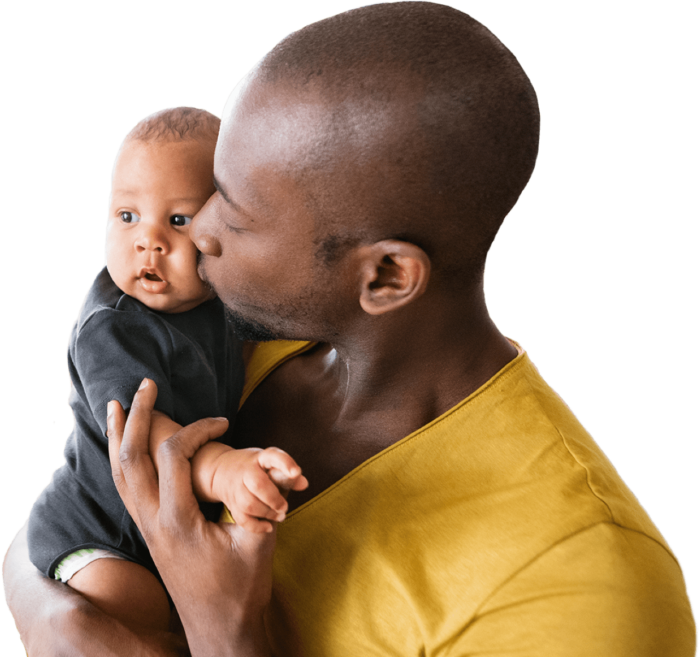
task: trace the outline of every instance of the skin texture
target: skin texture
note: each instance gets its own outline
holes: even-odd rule
[[[416,245],[398,240],[383,240],[354,247],[329,270],[315,255],[316,220],[309,211],[303,186],[288,174],[287,159],[302,157],[317,123],[312,112],[305,115],[298,96],[286,86],[257,85],[252,80],[231,99],[215,158],[215,175],[219,190],[196,217],[191,234],[202,253],[199,274],[210,282],[230,309],[286,338],[315,339],[325,343],[280,367],[254,392],[237,417],[237,430],[253,444],[275,444],[294,456],[311,483],[307,491],[290,497],[290,509],[319,493],[364,460],[443,413],[466,396],[515,356],[517,352],[495,328],[486,311],[480,279],[474,283],[461,304],[450,303],[450,293],[431,283],[430,257]],[[297,121],[274,140],[279,149],[265,148],[269,127],[284,116],[297,116]],[[386,130],[401,134],[401,126],[386,125]],[[332,441],[308,439],[330,433]],[[342,183],[350,187],[356,182],[348,175]],[[262,407],[274,410],[267,416]]]
[[[211,195],[212,145],[193,140],[177,141],[152,141],[128,140],[121,147],[114,168],[107,233],[107,264],[111,277],[121,290],[155,310],[170,313],[188,311],[214,295],[196,274],[197,251],[188,236],[191,219]]]
[[[383,67],[378,78],[354,69],[335,86],[315,82],[312,75],[291,81],[255,70],[236,91],[227,105],[213,163],[217,190],[191,223],[190,236],[202,254],[199,270],[250,336],[316,340],[319,345],[282,365],[257,387],[236,417],[236,432],[243,445],[279,448],[292,455],[309,480],[308,489],[289,495],[290,510],[315,496],[370,457],[442,414],[470,394],[516,356],[516,350],[490,320],[483,295],[483,257],[495,230],[529,176],[534,159],[532,148],[521,170],[520,182],[502,198],[500,214],[493,209],[480,219],[481,238],[471,240],[470,224],[442,220],[462,204],[461,197],[440,200],[441,189],[427,180],[440,171],[425,169],[426,158],[440,158],[450,134],[430,145],[414,138],[422,128],[415,97],[423,93],[412,69],[399,64]],[[137,393],[127,421],[120,406],[112,404],[109,422],[110,452],[115,483],[145,538],[182,621],[193,656],[270,655],[265,628],[266,608],[270,599],[275,532],[257,534],[206,522],[198,511],[192,487],[191,458],[201,446],[224,431],[225,423],[209,418],[180,429],[159,448],[159,479],[149,449],[151,410],[157,393],[151,383]],[[66,608],[97,636],[114,621],[105,615],[87,615],[83,599],[56,598],[51,585],[35,575],[21,578],[10,591],[16,615],[43,596],[47,609]],[[379,80],[382,115],[345,92]],[[479,157],[467,164],[484,198],[494,197]],[[23,615],[23,636],[48,644],[42,628]],[[498,99],[481,107],[480,118],[504,135],[491,108],[504,105]],[[21,546],[14,546],[5,569],[21,568],[27,557]],[[435,162],[450,171],[462,162],[464,154],[452,152],[449,160]],[[62,629],[73,626],[65,611],[54,615]],[[72,655],[90,654],[77,639]],[[429,110],[445,96],[425,100]],[[488,135],[481,145],[487,153],[493,140]],[[162,641],[162,654],[176,654]],[[458,183],[460,195],[473,187]],[[381,62],[381,34],[375,41]],[[333,130],[337,123],[353,130]],[[439,70],[453,70],[450,61]]]

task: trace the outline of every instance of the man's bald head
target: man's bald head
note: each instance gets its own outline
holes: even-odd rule
[[[312,24],[286,38],[265,57],[254,74],[254,83],[290,90],[301,104],[322,104],[325,108],[305,149],[290,165],[309,186],[309,202],[319,223],[319,254],[327,263],[342,255],[347,247],[357,243],[392,238],[413,242],[425,250],[432,260],[434,274],[459,285],[479,274],[489,247],[503,219],[515,203],[532,173],[538,149],[539,113],[535,92],[515,57],[479,22],[453,8],[426,2],[403,2],[362,7]]]

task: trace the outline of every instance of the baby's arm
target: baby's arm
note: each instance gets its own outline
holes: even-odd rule
[[[272,447],[266,449],[252,448],[236,450],[219,443],[211,442],[202,447],[192,460],[194,490],[199,499],[205,501],[222,501],[226,505],[235,521],[248,531],[259,533],[272,531],[272,525],[269,521],[283,521],[288,506],[285,496],[289,490],[304,490],[309,484],[301,473],[301,469],[287,453],[279,449]]]
[[[215,440],[203,446],[194,456],[191,463],[194,494],[200,502],[224,502],[235,521],[248,531],[259,533],[272,531],[271,521],[283,521],[288,505],[282,491],[303,490],[309,485],[295,461],[285,452],[273,447],[265,449],[253,448],[236,450]],[[162,413],[154,412],[151,420],[150,452],[158,471],[158,449],[161,443],[179,430],[181,426]]]

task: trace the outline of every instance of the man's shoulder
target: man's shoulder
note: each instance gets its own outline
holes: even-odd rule
[[[330,590],[337,581],[344,582],[344,596],[330,612],[344,618],[344,628],[372,619],[360,634],[381,631],[381,638],[403,655],[421,641],[454,648],[449,654],[501,653],[545,640],[538,654],[568,654],[567,639],[579,642],[590,655],[607,645],[619,644],[618,654],[691,654],[692,622],[680,570],[665,542],[604,455],[564,403],[543,380],[524,353],[453,409],[370,459],[318,497],[291,513],[279,529],[279,586],[285,596],[299,596],[299,604],[310,616],[328,614],[328,598],[322,604],[298,592],[300,580],[312,590]],[[680,637],[664,652],[626,650],[661,638],[667,629]],[[347,646],[354,637],[342,628],[335,628],[338,646]],[[648,626],[655,616],[662,620],[659,632]],[[308,554],[324,554],[312,564]]]
[[[450,462],[444,466],[454,477],[456,485],[462,476],[472,483],[466,485],[484,499],[498,500],[504,487],[508,488],[511,500],[508,506],[517,527],[521,524],[516,516],[528,517],[542,529],[549,528],[555,541],[584,527],[600,522],[608,522],[644,534],[670,551],[662,536],[603,451],[569,407],[543,378],[525,352],[454,409],[451,417],[446,417],[435,428],[434,442],[445,441],[464,466]],[[527,539],[527,522],[521,527]]]

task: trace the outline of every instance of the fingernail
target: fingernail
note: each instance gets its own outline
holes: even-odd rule
[[[138,389],[139,391],[145,389],[148,385],[148,379],[144,378],[141,383]]]
[[[107,406],[107,417],[108,421],[113,417],[114,413],[114,406],[115,402],[114,401],[110,401]]]

